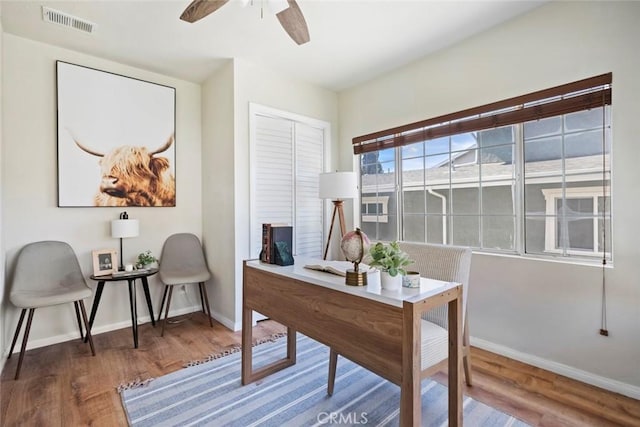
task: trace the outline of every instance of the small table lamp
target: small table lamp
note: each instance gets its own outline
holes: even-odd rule
[[[346,231],[343,209],[343,199],[356,199],[358,195],[357,176],[355,172],[332,172],[330,173],[321,173],[319,176],[319,197],[323,199],[332,199],[334,206],[329,232],[323,258],[326,260],[335,219],[337,212],[339,218],[341,234],[341,238],[345,235]]]
[[[114,238],[120,238],[120,259],[119,270],[124,270],[123,259],[123,249],[122,238],[138,237],[139,233],[139,222],[135,219],[129,219],[127,212],[120,213],[119,219],[111,221],[111,236]]]

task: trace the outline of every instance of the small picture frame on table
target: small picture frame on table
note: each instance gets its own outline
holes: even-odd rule
[[[118,271],[118,266],[117,251],[114,249],[105,249],[101,250],[96,250],[92,251],[93,267],[93,276],[101,276],[110,275]]]

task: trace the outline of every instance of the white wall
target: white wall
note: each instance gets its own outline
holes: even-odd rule
[[[159,258],[165,237],[176,232],[193,232],[199,235],[202,229],[201,172],[200,150],[201,142],[201,98],[199,85],[7,34],[4,34],[3,47],[2,92],[3,122],[2,161],[2,254],[6,262],[7,284],[9,284],[16,253],[26,243],[48,239],[66,241],[74,248],[86,277],[92,273],[91,250],[118,247],[119,241],[110,237],[109,221],[117,217],[122,208],[57,208],[56,99],[55,60],[61,60],[170,86],[176,87],[176,162],[177,206],[173,208],[127,208],[130,217],[140,219],[140,237],[124,240],[125,259],[149,248]],[[73,306],[69,305],[39,309],[34,316],[29,348],[78,336]],[[94,326],[94,333],[131,326],[126,281],[106,284]],[[4,338],[1,349],[8,350],[8,339],[16,326],[18,311],[7,302],[2,312]],[[172,302],[173,312],[189,311],[199,304],[198,293],[191,289],[187,294],[176,294]],[[150,279],[151,294],[157,313],[162,290],[156,276]],[[138,292],[139,317],[143,320],[148,316],[141,288]],[[92,300],[87,300],[88,310]],[[88,281],[95,289],[95,282]]]
[[[599,336],[601,269],[596,267],[492,255],[474,255],[469,300],[470,331],[476,344],[506,352],[569,374],[640,397],[640,247],[637,240],[639,202],[637,186],[640,181],[638,129],[640,110],[636,95],[640,92],[638,42],[640,38],[640,2],[552,2],[523,16],[399,70],[340,94],[340,148],[343,167],[352,163],[351,138],[367,133],[476,106],[608,72],[613,72],[613,229],[614,268],[607,270],[609,337]]]
[[[4,273],[5,269],[5,263],[0,261],[0,355],[4,354],[1,350],[3,349],[4,337],[4,315],[1,314],[5,312],[5,277]],[[0,102],[0,224],[2,224],[2,213],[3,209],[2,198],[2,184],[3,170],[2,165],[3,139],[4,141],[3,130],[2,102]],[[3,41],[4,35],[2,25],[2,5],[0,2],[0,99],[3,99],[2,91],[3,83],[3,57],[2,53],[3,49]],[[0,255],[4,255],[3,232],[3,228],[0,227]],[[4,357],[0,362],[0,372],[2,371],[5,361]]]
[[[224,323],[237,331],[241,326],[242,276],[242,261],[259,255],[250,253],[249,182],[249,103],[255,103],[329,122],[332,127],[332,145],[337,139],[337,95],[333,92],[282,75],[240,59],[234,59],[232,63],[208,79],[203,88],[203,173],[209,168],[215,169],[216,177],[205,177],[205,200],[203,213],[205,220],[204,235],[210,246],[216,244],[218,250],[234,250],[233,255],[210,256],[211,267],[217,276],[210,285],[216,301],[212,302],[213,309],[224,316]],[[337,164],[337,154],[333,154],[331,165]],[[225,110],[232,100],[233,111]]]
[[[236,321],[235,316],[236,291],[235,286],[235,254],[234,201],[235,197],[234,182],[234,139],[235,135],[234,104],[234,62],[230,60],[227,64],[207,79],[202,88],[203,141],[202,146],[203,216],[203,243],[205,247],[209,267],[213,276],[207,287],[213,318],[234,330]]]

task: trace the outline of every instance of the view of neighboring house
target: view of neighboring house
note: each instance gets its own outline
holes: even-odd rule
[[[494,252],[519,253],[518,233],[522,226],[526,242],[525,253],[558,256],[602,257],[603,251],[610,255],[610,210],[608,206],[610,134],[609,113],[600,108],[528,123],[428,140],[400,147],[364,154],[361,161],[362,205],[361,216],[363,230],[375,239],[411,241],[463,245]],[[524,224],[518,224],[518,210],[524,213]]]

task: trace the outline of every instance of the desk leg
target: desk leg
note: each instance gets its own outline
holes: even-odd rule
[[[402,375],[401,390],[400,413],[400,427],[421,425],[421,354],[421,318],[419,310],[411,303],[405,301],[403,304],[403,325],[402,348]]]
[[[134,344],[134,348],[138,348],[137,320],[136,294],[135,291],[135,279],[128,279],[129,294],[130,304],[132,323],[132,328]]]
[[[462,389],[461,385],[462,355],[462,292],[460,289],[458,298],[453,300],[448,303],[448,320],[449,342],[448,367],[448,382],[449,398],[448,402],[449,412],[449,426],[454,427],[460,427],[463,425],[462,418]]]
[[[241,380],[243,386],[256,381],[295,364],[296,362],[296,331],[291,328],[287,327],[287,356],[255,371],[253,370],[252,361],[252,309],[243,308],[242,351],[242,357]]]
[[[89,322],[89,329],[91,329],[93,325],[96,314],[99,304],[104,287],[106,281],[99,281],[97,287],[95,297],[92,306]],[[88,336],[85,335],[84,343],[88,342]]]
[[[147,277],[143,277],[141,278],[147,304],[153,327],[155,327],[156,323],[154,317],[154,312],[152,306]]]
[[[242,317],[242,340],[241,347],[242,351],[241,358],[241,380],[242,386],[251,383],[252,367],[252,325],[253,311],[243,306]]]

